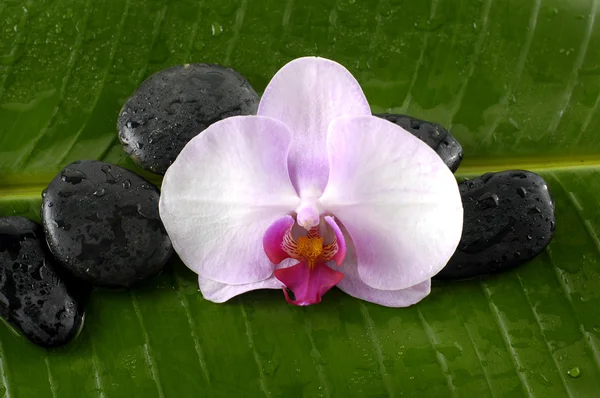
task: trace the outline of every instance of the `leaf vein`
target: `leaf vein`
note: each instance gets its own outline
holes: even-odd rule
[[[524,375],[521,371],[523,368],[516,351],[512,345],[510,337],[505,323],[502,318],[498,308],[491,299],[491,293],[489,287],[481,280],[480,285],[487,299],[489,307],[499,328],[506,348],[509,352],[512,363],[516,374],[520,381],[525,393],[529,396],[534,396],[531,386],[528,383]]]
[[[253,354],[254,359],[258,369],[259,375],[259,381],[260,387],[266,398],[270,398],[270,394],[266,386],[266,381],[263,369],[262,362],[259,355],[254,343],[253,335],[251,325],[243,304],[240,307],[244,320],[246,332],[246,336],[248,340],[248,345],[251,350]]]
[[[45,358],[45,363],[47,371],[48,376],[48,380],[52,397],[56,398],[58,397],[57,392],[57,387],[55,383],[54,379],[52,375],[48,356],[46,353]]]
[[[110,72],[122,33],[124,24],[129,11],[131,0],[126,0],[123,13],[120,20],[112,47],[109,56],[109,60],[98,91],[93,104],[85,121],[72,140],[69,146],[60,158],[58,163],[62,164],[74,146],[85,129],[90,120],[94,110],[98,103],[104,89],[108,76]]]
[[[153,380],[156,386],[159,398],[164,398],[164,394],[160,380],[158,370],[155,363],[152,348],[151,348],[149,336],[146,329],[141,312],[138,305],[137,300],[133,292],[130,292],[130,296],[139,325],[140,326],[145,343],[142,351],[144,355],[146,363],[150,371]]]
[[[594,115],[599,111],[600,107],[600,90],[599,92],[595,102],[593,106],[590,110],[585,118],[580,131],[574,142],[577,144],[581,141],[581,139],[587,131],[592,120]]]
[[[438,343],[439,343],[435,334],[431,327],[425,319],[422,313],[418,307],[417,309],[417,313],[423,328],[428,338],[431,347],[435,352],[437,361],[446,379],[448,388],[450,393],[453,397],[458,397],[455,385],[454,385],[451,374],[450,374],[448,365],[445,358],[441,352],[437,348]]]
[[[382,350],[377,335],[375,331],[375,326],[374,322],[370,316],[368,309],[365,304],[361,300],[360,305],[361,313],[365,324],[365,328],[376,354],[377,359],[382,380],[384,384],[387,391],[389,397],[393,398],[395,395],[391,380],[384,363],[384,359]]]
[[[90,344],[92,352],[92,366],[94,373],[95,382],[96,388],[98,392],[98,396],[101,398],[106,398],[103,389],[103,381],[102,377],[100,373],[100,362],[92,339],[90,339]]]
[[[181,291],[181,285],[179,282],[178,277],[174,275],[175,290],[176,290],[180,303],[183,308],[187,318],[190,329],[191,335],[194,343],[194,347],[197,355],[200,366],[207,381],[210,385],[210,376],[203,351],[196,333],[196,328],[195,323],[192,317],[191,312],[188,301]]]
[[[85,6],[87,11],[84,18],[82,28],[77,37],[69,58],[65,75],[62,85],[59,92],[59,98],[50,118],[46,124],[38,133],[29,146],[24,152],[18,161],[21,166],[27,164],[42,138],[55,121],[63,103],[67,90],[68,85],[72,77],[72,73],[78,59],[86,31],[87,31],[88,23],[93,8],[91,4],[91,0],[87,0]]]
[[[29,11],[23,6],[24,13],[21,19],[17,25],[21,27],[15,37],[15,43],[9,54],[13,57],[9,65],[8,69],[4,75],[0,84],[0,98],[1,100],[6,89],[6,83],[13,69],[16,62],[16,54],[19,50],[24,41],[22,38],[23,33],[26,29],[24,28],[27,24],[29,17],[31,11]]]
[[[240,0],[241,2],[236,14],[235,22],[233,28],[233,37],[229,41],[226,53],[225,66],[229,66],[231,61],[231,57],[236,46],[239,41],[240,37],[240,32],[243,24],[244,18],[247,8],[247,0]]]
[[[487,0],[485,4],[482,19],[483,22],[481,31],[475,45],[475,49],[473,57],[471,61],[467,77],[461,87],[458,94],[457,99],[453,108],[450,120],[448,124],[448,129],[451,129],[454,118],[462,105],[468,84],[474,73],[483,47],[488,29],[489,16],[493,0]]]
[[[314,361],[318,376],[323,388],[324,393],[327,398],[332,397],[329,389],[329,385],[326,374],[322,365],[320,362],[322,356],[316,347],[312,333],[312,325],[308,317],[305,317],[305,327],[308,338],[311,344],[312,351],[314,354],[313,362]]]
[[[8,368],[2,342],[0,340],[0,377],[5,388],[5,392],[4,394],[5,398],[11,398],[11,392],[12,390],[10,386],[8,374]]]
[[[533,304],[530,299],[526,289],[520,276],[517,271],[516,276],[519,282],[519,284],[524,294],[527,303],[532,313],[535,320],[537,326],[543,338],[545,345],[557,371],[563,387],[568,397],[573,397],[572,391],[570,389],[568,385],[563,372],[560,367],[559,363],[553,354],[552,349],[544,333],[544,330],[538,315],[534,308]]]
[[[410,104],[412,100],[411,94],[413,89],[415,85],[421,68],[424,60],[425,52],[428,46],[428,42],[431,32],[427,31],[424,36],[421,49],[415,70],[408,87],[407,93],[405,98],[401,107],[401,113],[406,113]],[[431,0],[431,6],[429,20],[433,19],[435,16],[438,3],[439,0]]]
[[[508,85],[504,95],[501,99],[499,103],[503,107],[503,111],[498,114],[498,115],[487,132],[483,134],[482,140],[489,143],[502,118],[506,117],[509,107],[508,105],[510,97],[520,82],[523,74],[530,50],[534,35],[536,31],[537,25],[539,18],[542,0],[535,0],[530,19],[524,46],[519,56],[516,69],[515,70],[515,76]]]
[[[551,249],[547,247],[546,252],[553,266],[555,276],[561,287],[561,289],[566,299],[570,306],[575,318],[579,324],[578,329],[582,335],[586,345],[590,351],[597,369],[600,374],[600,349],[596,345],[593,340],[590,333],[586,331],[575,310],[571,297],[572,292],[568,285],[564,280],[562,276],[562,272],[557,266],[551,253]]]
[[[491,385],[490,379],[482,360],[481,354],[474,340],[469,328],[467,324],[465,324],[465,330],[471,344],[473,348],[483,374],[489,391],[492,398],[495,396],[494,391]]]
[[[549,133],[554,135],[566,110],[570,103],[573,92],[577,84],[579,77],[579,73],[587,55],[589,44],[596,20],[596,12],[598,0],[592,0],[588,21],[586,29],[586,33],[582,41],[582,43],[567,85],[563,97],[564,99],[550,126]]]
[[[169,5],[167,3],[157,15],[154,26],[152,36],[151,43],[149,48],[148,55],[145,66],[141,69],[135,84],[137,88],[144,77],[148,68],[152,51],[154,48],[157,39],[162,28],[162,25]],[[115,134],[99,157],[99,159],[104,160],[110,151],[114,144],[118,140],[118,136],[119,135]]]
[[[189,45],[188,46],[188,50],[185,57],[185,62],[189,63],[192,50],[193,49],[195,40],[196,40],[199,28],[200,21],[202,20],[202,12],[204,4],[204,1],[200,1],[198,6],[198,10],[196,18],[193,25],[192,32]]]

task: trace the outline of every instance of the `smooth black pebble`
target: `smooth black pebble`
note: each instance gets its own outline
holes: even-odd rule
[[[539,254],[551,241],[555,228],[554,202],[544,179],[535,173],[527,171],[514,170],[495,173],[488,173],[476,179],[464,181],[459,186],[464,208],[463,233],[457,250],[446,266],[435,278],[440,279],[459,279],[500,272],[513,268]]]
[[[436,152],[453,173],[457,170],[463,158],[463,149],[459,142],[444,128],[441,125],[417,119],[407,115],[395,114],[380,114],[375,116],[385,119],[401,127],[420,139],[436,151]]]
[[[83,306],[71,293],[63,279],[56,270],[56,265],[47,249],[41,225],[22,217],[6,217],[0,219],[0,309],[2,317],[15,326],[31,341],[43,347],[54,347],[64,345],[76,335],[82,322]]]
[[[247,80],[233,69],[211,64],[186,64],[172,67],[156,73],[143,82],[122,108],[118,120],[119,137],[124,149],[138,165],[152,172],[163,174],[176,158],[187,143],[211,124],[231,116],[256,114],[259,101],[259,97]]]
[[[75,276],[96,285],[112,287],[128,287],[161,271],[172,254],[172,245],[159,217],[159,190],[139,176],[123,168],[98,161],[85,160],[72,163],[60,172],[51,182],[44,192],[41,215],[48,245],[56,258]]]

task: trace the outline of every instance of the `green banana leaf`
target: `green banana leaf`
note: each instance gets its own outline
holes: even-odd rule
[[[545,177],[556,201],[557,230],[553,242],[540,256],[514,271],[482,279],[435,285],[429,298],[408,309],[390,309],[362,302],[335,290],[327,294],[321,304],[303,309],[288,305],[279,291],[253,292],[218,306],[202,299],[194,275],[175,259],[166,271],[143,286],[127,291],[96,290],[87,306],[84,329],[69,346],[53,350],[40,349],[0,324],[0,393],[7,397],[400,397],[600,397],[600,183],[600,22],[600,0],[0,0],[0,216],[17,214],[38,220],[42,189],[63,166],[77,159],[102,159],[139,171],[121,150],[115,129],[117,114],[124,101],[147,76],[168,66],[190,62],[220,63],[236,68],[261,92],[277,69],[293,58],[309,55],[325,56],[346,65],[361,83],[374,111],[406,113],[448,126],[465,148],[465,160],[458,177],[516,168],[534,169]]]

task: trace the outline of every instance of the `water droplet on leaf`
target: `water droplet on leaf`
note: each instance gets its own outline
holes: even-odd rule
[[[211,32],[213,36],[219,36],[223,31],[223,26],[216,22],[211,25]]]
[[[567,372],[570,377],[576,378],[580,376],[581,372],[579,367],[574,367]]]

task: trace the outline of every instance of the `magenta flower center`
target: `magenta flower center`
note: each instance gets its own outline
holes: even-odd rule
[[[343,274],[328,267],[325,263],[333,259],[339,250],[337,240],[334,236],[332,243],[324,244],[324,238],[320,236],[319,227],[315,226],[309,230],[307,236],[300,236],[297,240],[293,238],[290,227],[286,233],[281,244],[281,248],[289,257],[300,261],[295,265],[288,268],[279,269],[274,272],[275,277],[285,285],[284,292],[287,301],[296,305],[308,305],[320,302],[322,295],[338,283],[343,278]],[[293,292],[294,298],[290,297],[289,291]]]

